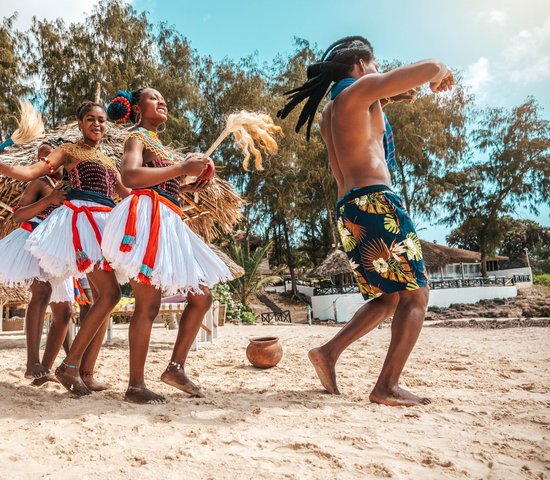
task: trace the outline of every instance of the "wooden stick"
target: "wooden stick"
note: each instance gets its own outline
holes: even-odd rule
[[[223,141],[226,137],[230,135],[231,132],[226,129],[224,129],[217,139],[214,142],[209,149],[205,152],[205,156],[209,157],[217,148]]]

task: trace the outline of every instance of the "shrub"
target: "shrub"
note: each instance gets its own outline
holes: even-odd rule
[[[538,275],[534,275],[534,284],[550,286],[550,274],[540,274]]]

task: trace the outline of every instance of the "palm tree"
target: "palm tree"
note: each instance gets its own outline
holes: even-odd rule
[[[247,305],[247,301],[251,295],[257,292],[265,286],[273,283],[280,278],[276,276],[262,276],[259,272],[260,265],[272,246],[272,241],[263,246],[257,248],[251,253],[248,238],[242,243],[235,243],[230,246],[228,253],[234,261],[244,269],[245,273],[243,276],[230,282],[231,289],[238,299],[243,305]]]

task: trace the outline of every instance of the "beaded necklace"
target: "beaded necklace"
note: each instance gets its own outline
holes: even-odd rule
[[[100,164],[116,172],[117,168],[115,162],[108,156],[101,151],[99,147],[95,147],[88,145],[83,141],[79,141],[76,143],[64,143],[59,147],[76,160],[81,161],[86,161]]]
[[[149,150],[156,156],[161,159],[166,159],[173,160],[173,154],[168,151],[158,138],[158,134],[142,127],[135,127],[137,128],[129,132],[125,140],[124,145],[130,138],[135,138],[141,141],[144,145],[145,149]]]

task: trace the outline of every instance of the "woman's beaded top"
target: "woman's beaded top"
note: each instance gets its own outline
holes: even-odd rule
[[[114,194],[117,181],[116,173],[112,170],[98,163],[91,161],[82,161],[75,166],[68,174],[70,186],[74,189],[90,191],[102,194],[108,197],[112,198]]]
[[[102,152],[96,147],[91,147],[81,142],[74,144],[67,143],[59,146],[79,162],[68,173],[69,182],[72,189],[84,190],[99,193],[112,198],[114,194],[117,181],[116,166],[113,160]]]
[[[142,127],[136,127],[135,129],[130,131],[127,136],[123,145],[123,150],[127,141],[132,138],[136,138],[144,144],[145,149],[149,150],[157,157],[173,161],[173,156],[160,141],[157,133],[153,132]]]
[[[98,163],[116,172],[117,168],[115,161],[101,151],[99,147],[90,146],[82,141],[75,143],[64,143],[59,148],[63,150],[72,157],[78,161],[88,161]]]
[[[173,178],[154,186],[162,190],[171,196],[177,199],[180,194],[180,184],[178,180]],[[159,158],[156,158],[151,161],[146,163],[145,166],[153,168],[157,167],[162,167],[171,166],[173,163],[173,161]]]
[[[144,164],[146,167],[156,168],[170,166],[174,164],[173,156],[160,141],[157,134],[141,127],[138,127],[130,132],[125,140],[125,144],[130,138],[135,138],[139,140],[143,143],[145,149],[148,150],[154,154],[154,159]],[[180,184],[178,180],[174,178],[166,181],[154,186],[162,190],[173,197],[178,199],[180,192]]]

